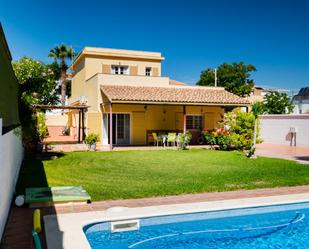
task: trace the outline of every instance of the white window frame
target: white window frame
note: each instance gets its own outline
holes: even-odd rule
[[[146,67],[145,70],[145,76],[152,76],[152,68],[150,67]],[[147,71],[148,70],[150,71]],[[148,73],[149,73],[149,74],[148,75]]]
[[[203,128],[203,115],[199,114],[187,114],[186,117],[186,125],[187,127],[185,127],[189,130],[202,130]],[[188,127],[188,121],[187,119],[188,117],[192,117],[192,127]],[[198,122],[197,123],[197,119],[196,121],[195,117],[199,117],[202,119]],[[199,124],[200,121],[201,123],[201,127],[196,126]]]
[[[113,65],[112,68],[112,74],[121,75],[128,75],[129,73],[129,68],[128,66],[118,65]]]

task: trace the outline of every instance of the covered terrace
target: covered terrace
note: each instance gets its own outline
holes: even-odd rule
[[[108,145],[111,151],[114,145],[145,145],[151,143],[151,134],[154,132],[185,132],[189,130],[192,134],[193,138],[204,129],[211,129],[215,128],[218,122],[222,120],[225,111],[231,110],[236,107],[243,107],[247,110],[250,103],[247,98],[242,98],[226,91],[224,88],[218,87],[175,86],[163,87],[129,86],[113,85],[102,85],[101,88],[102,99],[101,110],[103,114],[103,145]]]

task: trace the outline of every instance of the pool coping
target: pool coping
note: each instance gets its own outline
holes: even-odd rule
[[[293,194],[262,197],[257,197],[234,199],[214,201],[199,202],[176,204],[154,206],[126,208],[128,207],[115,207],[102,211],[95,211],[53,215],[48,215],[43,217],[44,221],[45,232],[47,247],[49,249],[91,249],[91,248],[83,231],[83,227],[89,224],[98,222],[124,220],[168,215],[177,214],[195,213],[199,212],[216,211],[267,206],[284,204],[288,204],[305,202],[309,202],[309,193],[302,193],[300,194]]]

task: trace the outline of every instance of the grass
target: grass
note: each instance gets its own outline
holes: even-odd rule
[[[249,159],[245,157],[243,153],[237,152],[211,151],[197,149],[185,151],[164,150],[160,151],[129,151],[107,152],[77,152],[58,154],[58,158],[53,160],[41,158],[29,158],[24,161],[19,179],[17,192],[22,193],[25,187],[80,185],[84,187],[92,197],[93,200],[120,199],[173,195],[188,193],[195,193],[269,187],[304,185],[309,184],[309,167],[292,161],[268,158]]]

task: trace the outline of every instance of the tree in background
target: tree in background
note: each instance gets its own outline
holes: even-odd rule
[[[15,73],[20,85],[20,89],[21,99],[24,103],[28,105],[39,104],[49,104],[53,105],[58,103],[60,98],[55,94],[57,89],[57,79],[59,76],[59,71],[56,65],[53,64],[47,65],[39,61],[32,59],[28,57],[22,57],[20,60],[13,62],[13,66]]]
[[[256,68],[250,64],[247,65],[243,62],[234,62],[230,64],[224,63],[218,67],[217,74],[217,86],[223,87],[228,91],[242,97],[249,96],[254,86],[254,81],[250,78],[251,72],[255,72]],[[215,82],[215,78],[214,69],[209,68],[201,72],[200,79],[196,84],[202,86],[214,86]]]
[[[47,134],[47,128],[44,124],[43,114],[38,115],[33,115],[33,104],[46,104],[54,105],[60,102],[57,93],[57,79],[59,78],[60,72],[59,67],[55,64],[46,65],[39,61],[26,57],[20,58],[20,60],[13,62],[13,68],[19,83],[19,101],[20,119],[22,127],[22,133],[24,146],[27,151],[34,151],[38,142]]]
[[[61,44],[50,50],[50,52],[48,56],[55,59],[55,62],[59,63],[59,67],[61,71],[60,77],[59,79],[61,83],[61,105],[65,105],[66,96],[67,94],[66,90],[67,82],[67,71],[68,67],[66,63],[66,59],[68,59],[72,60],[73,58],[76,54],[71,47]]]
[[[265,108],[265,112],[268,114],[288,114],[292,112],[294,107],[294,106],[291,102],[287,94],[285,93],[274,91],[273,92],[267,93],[265,97],[265,103],[264,101]]]

